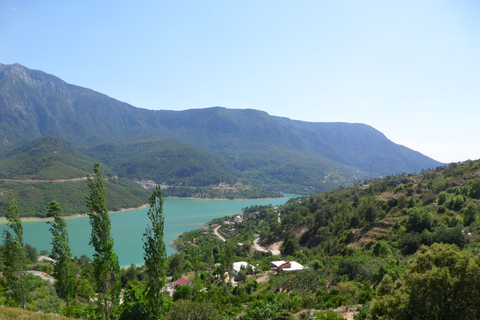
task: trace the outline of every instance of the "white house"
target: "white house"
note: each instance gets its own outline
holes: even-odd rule
[[[241,215],[237,215],[234,219],[235,223],[242,223],[243,221],[243,217]]]
[[[252,265],[247,262],[243,261],[239,261],[241,262],[234,262],[233,264],[233,268],[232,273],[235,278],[237,278],[240,271],[242,267],[246,269],[251,266],[252,270],[256,270],[255,269]]]
[[[296,273],[297,271],[304,270],[306,266],[304,266],[299,263],[295,261],[272,261],[273,268],[272,269],[278,273],[282,272],[283,271],[287,272]]]

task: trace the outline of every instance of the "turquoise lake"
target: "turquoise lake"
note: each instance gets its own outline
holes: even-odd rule
[[[165,218],[164,237],[168,256],[176,252],[170,245],[176,237],[182,233],[203,227],[200,223],[205,223],[217,217],[230,216],[241,212],[242,208],[254,205],[280,205],[284,203],[291,197],[297,196],[286,194],[284,199],[252,200],[216,200],[181,198],[165,198],[163,209]],[[147,214],[148,208],[119,212],[110,214],[111,222],[111,231],[115,242],[114,247],[119,259],[120,266],[126,267],[133,263],[138,265],[143,264],[143,235],[148,222]],[[94,251],[89,245],[91,230],[88,217],[67,219],[70,244],[73,255],[78,257],[85,253],[91,257]],[[22,221],[24,232],[24,241],[40,250],[46,250],[51,251],[51,235],[47,221],[28,221]],[[7,224],[1,223],[0,229],[2,233]]]

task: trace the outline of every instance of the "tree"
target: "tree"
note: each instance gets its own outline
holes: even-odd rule
[[[150,315],[145,307],[144,302],[144,290],[143,283],[135,279],[130,281],[126,284],[124,293],[123,294],[123,298],[122,311],[120,315],[120,320],[141,319],[148,319]]]
[[[256,300],[249,303],[244,315],[240,318],[243,320],[255,320],[272,319],[276,313],[280,311],[281,307],[281,303],[274,297],[271,301],[265,300]]]
[[[60,206],[56,201],[48,203],[47,216],[53,218],[53,220],[48,222],[51,226],[50,231],[52,234],[52,242],[53,250],[57,257],[57,261],[54,266],[54,278],[56,279],[55,286],[58,296],[64,300],[68,307],[73,300],[74,302],[76,289],[75,286],[75,278],[72,263],[72,255],[69,243],[66,220],[59,215],[62,211]]]
[[[293,231],[289,231],[285,233],[285,238],[283,243],[280,249],[282,256],[284,256],[293,255],[298,249],[298,240],[296,237],[295,233]]]
[[[464,212],[464,220],[465,226],[469,226],[471,223],[475,221],[475,218],[479,211],[478,207],[474,202],[470,202],[467,206]]]
[[[184,254],[182,254],[178,253],[171,256],[170,257],[168,265],[169,273],[170,271],[173,277],[173,280],[176,279],[180,278],[184,268]]]
[[[3,273],[8,291],[12,294],[12,297],[15,302],[20,304],[22,308],[26,309],[26,304],[28,297],[28,287],[29,283],[26,277],[25,266],[25,250],[23,240],[23,229],[16,201],[14,197],[10,194],[9,199],[8,211],[5,215],[8,221],[7,225],[8,229],[5,229],[3,233],[5,247],[3,257],[4,266]],[[9,230],[10,228],[13,233],[12,234]]]
[[[162,291],[165,284],[165,278],[166,272],[165,268],[166,254],[166,250],[163,238],[164,234],[164,226],[163,201],[161,188],[158,184],[155,190],[149,200],[150,207],[147,214],[151,224],[148,225],[144,234],[144,246],[145,254],[144,258],[145,262],[146,286],[145,293],[146,305],[153,319],[157,319],[161,317],[165,307],[166,300],[163,295]]]
[[[35,263],[37,262],[38,254],[37,249],[29,244],[27,242],[24,246],[25,250],[25,256],[28,262],[31,263]]]
[[[468,251],[462,251],[454,245],[444,244],[434,244],[430,247],[422,246],[417,252],[415,257],[410,263],[406,272],[395,281],[387,274],[377,288],[376,298],[371,301],[369,319],[476,319],[480,318],[480,271],[479,258]]]
[[[106,203],[106,195],[104,183],[104,177],[100,169],[100,164],[96,163],[94,166],[94,174],[88,176],[88,184],[90,195],[86,197],[86,203],[89,213],[90,222],[92,229],[90,244],[94,247],[95,251],[93,255],[94,271],[94,276],[97,288],[100,294],[97,300],[98,308],[105,319],[113,318],[119,306],[121,286],[119,276],[119,265],[117,256],[113,249],[114,243],[110,230],[111,225]]]
[[[173,307],[166,318],[166,319],[171,320],[183,320],[187,319],[192,320],[217,320],[222,319],[217,308],[215,304],[207,302],[193,301],[181,299],[173,303]]]
[[[199,277],[198,276],[198,272],[200,264],[200,250],[199,248],[195,246],[191,246],[188,251],[189,255],[189,260],[192,264],[195,274],[195,278]]]

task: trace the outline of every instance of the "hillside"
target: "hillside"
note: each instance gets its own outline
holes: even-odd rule
[[[349,248],[362,249],[368,248],[379,241],[387,241],[392,249],[398,249],[405,255],[412,254],[423,244],[438,242],[452,243],[462,247],[470,241],[476,241],[478,237],[478,226],[480,222],[480,160],[447,165],[446,166],[416,174],[403,174],[368,180],[363,184],[338,189],[300,199],[281,209],[281,223],[279,227],[272,217],[269,227],[265,227],[261,235],[262,243],[267,244],[283,239],[289,231],[302,230],[301,234],[297,234],[293,239],[302,248],[322,248],[326,254],[339,254],[347,252]]]
[[[478,303],[479,268],[480,210],[480,160],[452,164],[416,174],[402,174],[368,180],[350,187],[333,190],[291,200],[287,204],[277,207],[268,206],[244,208],[242,223],[235,223],[235,216],[215,219],[209,223],[209,227],[185,233],[178,238],[175,245],[181,252],[175,259],[195,260],[195,254],[206,252],[204,259],[208,258],[209,249],[216,252],[212,262],[222,267],[230,255],[234,254],[234,261],[246,261],[256,267],[254,271],[245,270],[239,274],[238,286],[230,291],[225,287],[208,297],[208,302],[215,301],[217,309],[227,314],[240,300],[250,308],[261,308],[255,301],[267,304],[278,300],[277,312],[289,315],[295,314],[297,319],[309,319],[315,314],[320,319],[343,319],[339,316],[358,314],[355,319],[439,319],[438,314],[448,314],[444,319],[474,319],[480,310]],[[309,268],[292,273],[282,271],[274,277],[271,270],[274,261],[293,261]],[[169,269],[175,275],[187,271],[187,262],[182,269]],[[197,300],[193,294],[182,299]],[[224,281],[215,273],[217,283]],[[208,270],[208,265],[200,269]]]
[[[91,90],[68,84],[56,77],[40,71],[31,70],[17,64],[0,65],[0,142],[8,145],[24,140],[32,140],[51,135],[57,136],[69,141],[82,151],[105,144],[142,139],[147,136],[157,136],[161,138],[177,138],[190,145],[221,157],[223,162],[243,173],[250,183],[272,187],[283,191],[308,192],[315,190],[325,190],[354,182],[360,178],[405,172],[409,173],[437,167],[440,163],[408,148],[398,145],[387,139],[384,135],[368,125],[343,123],[312,123],[271,116],[262,111],[247,109],[242,110],[221,108],[194,109],[182,111],[154,110],[139,109]],[[154,175],[165,175],[140,170],[132,174],[141,179],[150,179]],[[108,160],[114,167],[127,167],[131,164],[117,162],[113,158]],[[208,184],[208,181],[199,181],[198,184]]]
[[[111,167],[118,175],[133,180],[140,180],[146,177],[152,180],[169,185],[184,186],[202,186],[217,185],[222,182],[234,184],[242,175],[239,171],[234,169],[225,159],[188,144],[177,138],[162,139],[154,136],[147,139],[111,143],[97,146],[86,151],[88,155]]]
[[[81,153],[66,141],[56,137],[49,136],[37,140],[0,149],[0,212],[3,216],[8,207],[8,195],[12,194],[16,197],[22,216],[45,217],[48,202],[55,200],[61,202],[65,214],[86,213],[85,196],[88,192],[86,175],[91,172],[95,161],[91,158]],[[108,207],[111,211],[143,205],[148,197],[149,192],[136,183],[124,178],[117,178],[111,169],[105,166],[104,171],[108,179],[106,185],[109,198]]]
[[[0,149],[0,179],[46,179],[50,180],[59,179],[71,179],[85,177],[85,173],[91,170],[93,159],[81,153],[69,143],[62,139],[51,136],[43,138],[26,143]]]
[[[480,245],[480,160],[454,164],[415,174],[402,174],[368,180],[358,184],[291,200],[283,206],[255,206],[243,209],[241,217],[218,217],[200,229],[182,234],[174,245],[181,251],[167,258],[164,265],[169,281],[165,287],[173,294],[163,298],[165,319],[183,319],[187,316],[197,319],[327,319],[342,320],[355,315],[355,319],[418,319],[437,319],[440,313],[443,319],[476,319],[480,309]],[[91,300],[96,294],[91,284],[94,267],[86,255],[72,260],[75,272],[75,304],[70,308],[62,308],[53,286],[33,276],[29,278],[35,289],[30,294],[29,304],[31,309],[77,315],[90,320],[94,307]],[[121,269],[118,274],[127,299],[118,309],[122,319],[137,319],[147,312],[142,305],[142,290],[147,283],[145,267],[132,265],[127,269]],[[28,247],[31,267],[50,273],[54,270],[50,261],[38,263],[32,248]],[[0,292],[0,300],[16,305],[6,292]],[[177,278],[192,285],[178,286]],[[240,265],[247,267],[233,270]]]

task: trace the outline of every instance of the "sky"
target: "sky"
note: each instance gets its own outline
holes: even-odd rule
[[[380,131],[393,141],[445,163],[480,159],[480,0],[397,1],[309,0],[292,1],[274,0],[165,1],[161,0],[127,1],[98,1],[2,0],[0,4],[0,63],[7,64],[19,63],[31,69],[40,70],[56,76],[69,83],[92,89],[140,108],[159,110],[180,110],[218,106],[229,108],[247,108],[265,111],[272,115],[313,122],[334,122],[365,123]]]

